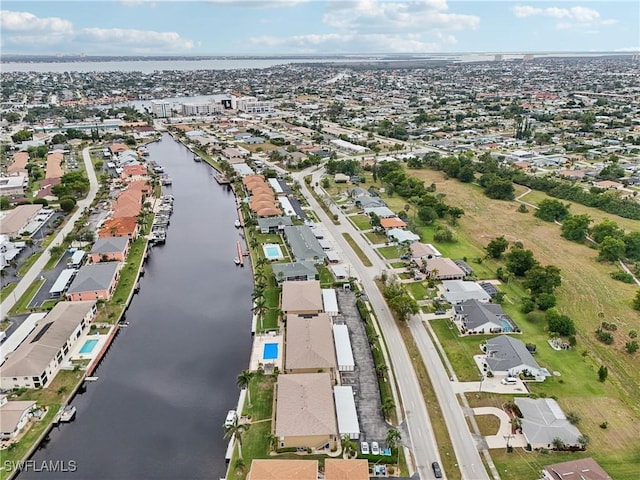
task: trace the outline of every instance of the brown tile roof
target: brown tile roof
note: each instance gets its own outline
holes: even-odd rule
[[[325,461],[325,480],[369,480],[369,472],[368,461],[365,459],[343,459],[327,458]]]
[[[97,235],[101,238],[115,236],[128,236],[133,235],[136,231],[138,226],[137,221],[137,217],[120,217],[116,218],[113,218],[105,222]]]
[[[334,344],[331,317],[326,313],[321,313],[310,317],[303,317],[296,315],[287,315],[285,353],[285,369],[289,370],[302,369],[337,369],[337,364]]]
[[[329,373],[311,373],[307,374],[286,374],[278,376],[277,387],[276,420],[275,433],[276,437],[287,437],[327,435],[337,435],[337,424],[332,389],[332,381]]]
[[[292,313],[310,311],[322,311],[323,307],[320,283],[318,280],[307,280],[305,281],[284,281],[282,287],[282,311],[286,313]]]
[[[251,465],[251,469],[246,480],[317,480],[318,468],[318,460],[290,460],[268,459],[254,459]]]
[[[119,153],[128,150],[129,148],[126,144],[122,143],[113,143],[109,148],[112,153]]]
[[[283,214],[282,210],[276,207],[264,207],[256,211],[256,215],[259,217],[268,217],[279,216]]]
[[[113,213],[113,218],[126,217],[134,217],[138,215],[141,209],[142,203],[142,194],[139,190],[133,189],[128,189],[118,195],[117,199],[112,203]]]
[[[21,170],[25,170],[29,159],[29,155],[28,152],[22,152],[22,151],[14,154],[12,158],[12,163],[7,169],[7,173],[9,174],[17,172]]]
[[[45,178],[61,178],[64,173],[61,164],[63,157],[62,153],[53,152],[47,155],[46,166]]]
[[[582,459],[569,461],[546,466],[544,469],[552,480],[611,480],[611,478],[594,459],[589,457]]]
[[[123,174],[126,176],[143,176],[147,174],[147,168],[143,165],[128,165],[123,168]]]
[[[386,218],[381,218],[380,220],[380,224],[383,228],[387,229],[388,228],[401,228],[406,227],[406,223],[400,219],[396,217],[390,217]]]

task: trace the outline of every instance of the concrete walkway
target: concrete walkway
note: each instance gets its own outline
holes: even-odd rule
[[[523,434],[512,434],[511,431],[510,417],[504,410],[494,407],[479,407],[472,410],[475,416],[484,415],[495,415],[500,421],[500,425],[497,434],[484,437],[487,443],[489,449],[500,448],[506,448],[508,440],[509,445],[515,448],[526,448],[527,442]]]

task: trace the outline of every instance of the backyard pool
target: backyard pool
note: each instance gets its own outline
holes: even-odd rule
[[[280,245],[276,244],[263,244],[263,250],[266,258],[271,261],[284,259],[284,257],[281,250]]]
[[[274,360],[278,358],[278,344],[276,343],[266,343],[264,344],[263,355],[263,360]]]
[[[82,347],[79,352],[81,354],[90,354],[93,350],[98,341],[97,339],[91,339],[86,341]]]

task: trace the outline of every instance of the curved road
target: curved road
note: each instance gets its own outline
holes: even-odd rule
[[[338,209],[341,225],[335,225],[310,193],[303,179],[305,175],[312,174],[311,186],[319,182],[324,169],[313,171],[308,169],[294,175],[311,206],[340,246],[347,260],[358,273],[369,299],[376,313],[386,342],[407,417],[407,424],[413,452],[420,477],[424,479],[433,477],[431,462],[440,460],[437,445],[424,400],[410,357],[400,333],[382,295],[373,281],[387,266],[361,234]],[[419,316],[408,322],[428,371],[448,428],[462,477],[469,480],[489,480],[488,476],[468,427],[462,410],[451,387],[449,379],[431,339],[419,319]],[[374,266],[368,268],[364,266],[343,237],[343,233],[349,233],[371,261]]]
[[[19,282],[13,291],[0,305],[0,310],[3,316],[12,308],[20,297],[26,292],[29,287],[40,275],[50,257],[51,248],[61,244],[67,234],[71,232],[75,223],[82,214],[85,208],[90,207],[99,189],[99,185],[91,159],[89,151],[91,147],[86,147],[82,153],[86,171],[90,184],[90,188],[87,196],[83,199],[78,201],[76,210],[61,229],[49,246],[45,249],[37,260]]]

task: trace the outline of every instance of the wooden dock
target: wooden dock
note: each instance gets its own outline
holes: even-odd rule
[[[242,268],[244,265],[244,260],[243,253],[240,240],[237,243],[237,250],[238,256],[236,257],[240,260],[239,264]]]

